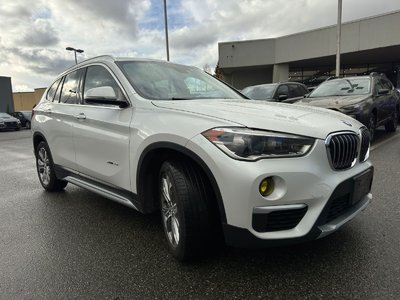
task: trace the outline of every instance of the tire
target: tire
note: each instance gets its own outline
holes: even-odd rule
[[[26,129],[30,129],[31,128],[31,124],[28,120],[25,125]]]
[[[46,191],[53,192],[60,191],[64,189],[68,183],[68,181],[60,180],[56,177],[54,169],[54,165],[51,154],[50,150],[46,142],[42,141],[38,145],[35,150],[36,163],[37,171],[40,183]]]
[[[20,128],[16,128],[13,130],[18,131],[20,130]]]
[[[395,132],[397,128],[398,117],[398,113],[397,108],[393,113],[391,119],[386,123],[385,124],[385,128],[386,132],[391,133],[391,132]]]
[[[165,161],[160,168],[159,177],[159,186],[161,210],[161,217],[164,231],[170,251],[175,258],[181,261],[198,258],[209,250],[210,241],[215,237],[212,233],[216,231],[215,218],[210,203],[212,198],[209,187],[198,169],[191,162],[171,161]]]
[[[374,139],[376,127],[376,116],[372,113],[371,113],[368,120],[368,126],[367,126],[369,130],[370,136],[370,141],[373,141]]]

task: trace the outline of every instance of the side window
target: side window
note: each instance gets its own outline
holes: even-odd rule
[[[393,88],[392,84],[391,83],[391,82],[386,79],[381,79],[382,83],[384,88],[387,89],[392,90]]]
[[[55,94],[54,100],[52,101],[57,102],[59,102],[62,88],[65,77],[64,77],[60,79],[60,84],[59,84]]]
[[[288,86],[283,84],[284,85],[280,85],[277,90],[276,94],[276,98],[278,98],[280,94],[281,95],[285,95],[289,97],[289,90]]]
[[[72,72],[65,76],[64,82],[61,91],[60,103],[76,104],[79,102],[78,93],[78,89],[79,81],[81,73],[81,69],[76,71]]]
[[[377,79],[375,85],[375,93],[378,93],[380,89],[384,89],[384,87],[383,83],[381,79]]]
[[[302,86],[294,84],[290,84],[292,85],[289,85],[290,94],[289,98],[299,97],[303,96],[305,93],[303,88],[302,87]]]
[[[57,89],[61,80],[62,79],[58,79],[58,80],[54,82],[50,88],[47,93],[46,98],[49,101],[53,101]]]
[[[117,100],[121,101],[125,100],[125,96],[114,78],[107,69],[101,66],[91,66],[87,68],[86,76],[84,83],[84,88],[83,97],[85,97],[86,92],[91,89],[99,87],[112,87],[116,95]]]

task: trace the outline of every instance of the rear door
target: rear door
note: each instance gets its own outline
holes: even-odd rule
[[[116,77],[106,65],[92,65],[87,68],[85,73],[81,91],[82,93],[82,102],[78,109],[74,123],[74,140],[76,151],[76,160],[79,172],[83,175],[92,179],[130,191],[129,154],[129,141],[130,129],[129,127],[133,112],[133,108],[130,104],[127,108],[121,108],[116,105],[98,104],[88,103],[84,100],[85,94],[89,89],[101,87],[112,87],[117,96],[117,100],[123,100],[128,101],[126,95]]]
[[[54,87],[52,86],[47,95],[48,99],[44,104],[42,110],[46,117],[45,120],[45,126],[41,126],[46,131],[45,135],[51,151],[54,163],[68,169],[77,170],[75,159],[75,149],[73,139],[73,124],[75,119],[76,111],[79,105],[79,96],[78,89],[80,78],[82,74],[82,70],[80,69],[71,72],[55,82]]]

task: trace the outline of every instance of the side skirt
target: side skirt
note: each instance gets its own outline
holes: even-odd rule
[[[58,165],[55,165],[55,171],[57,178],[67,181],[70,183],[91,191],[104,197],[136,210],[140,212],[143,212],[142,208],[138,199],[137,195],[129,191],[113,186],[108,185],[98,181],[83,176],[78,174],[71,170],[66,169]]]

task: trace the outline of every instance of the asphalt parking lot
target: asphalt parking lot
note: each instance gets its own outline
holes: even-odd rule
[[[53,194],[45,193],[37,179],[30,132],[24,129],[19,132],[0,132],[0,299],[96,299],[100,298],[117,299],[154,299],[158,298],[187,299],[274,299],[400,299],[400,127],[397,132],[390,135],[378,132],[377,139],[372,148],[371,158],[375,166],[375,176],[372,190],[374,198],[368,209],[336,233],[324,239],[304,244],[286,247],[255,250],[225,248],[217,249],[214,255],[198,262],[183,264],[176,262],[167,252],[159,216],[155,215],[146,216],[87,191],[69,184],[64,192]]]

